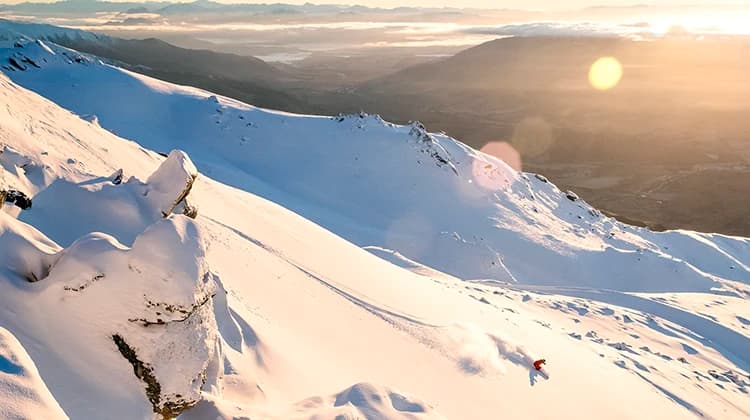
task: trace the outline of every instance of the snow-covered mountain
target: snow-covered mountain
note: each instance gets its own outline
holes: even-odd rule
[[[302,116],[261,109],[193,88],[173,85],[107,65],[96,58],[28,37],[8,39],[0,47],[0,65],[7,76],[0,79],[0,160],[4,187],[33,197],[29,210],[6,203],[0,214],[0,322],[9,352],[0,349],[0,383],[23,384],[36,392],[30,397],[17,385],[0,388],[0,400],[19,401],[17,410],[46,409],[52,416],[78,418],[144,418],[156,413],[183,418],[456,418],[467,419],[581,417],[633,418],[642,416],[739,418],[750,415],[750,307],[750,240],[682,231],[658,233],[625,225],[604,216],[570,192],[561,192],[543,176],[516,172],[501,161],[415,124],[399,126],[365,114],[332,117]],[[530,364],[539,357],[549,361],[547,372],[537,372]]]

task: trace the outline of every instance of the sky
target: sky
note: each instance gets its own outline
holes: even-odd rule
[[[355,3],[371,6],[393,7],[409,5],[432,6],[440,7],[444,6],[453,7],[474,7],[500,9],[507,8],[530,10],[550,10],[573,9],[594,6],[630,6],[636,4],[650,4],[662,6],[674,6],[690,4],[712,5],[717,3],[728,4],[747,4],[747,0],[712,1],[698,0],[652,0],[648,1],[630,0],[408,0],[360,0]],[[229,3],[233,0],[224,0]],[[345,0],[340,2],[347,3]]]
[[[387,7],[412,6],[441,7],[490,8],[497,9],[508,8],[530,10],[556,10],[575,9],[594,6],[603,6],[618,7],[647,4],[661,6],[702,5],[708,6],[720,3],[724,5],[747,5],[749,0],[723,0],[717,1],[695,0],[563,0],[433,0],[319,0],[311,2],[318,3],[359,4],[368,6]],[[259,1],[247,0],[217,0],[223,3],[269,3],[278,2],[296,4],[301,4],[311,0],[263,0]],[[27,0],[0,0],[0,4],[12,4],[22,2]],[[28,0],[32,2],[49,2],[54,0]],[[132,1],[137,2],[141,0],[109,0],[113,1]],[[166,0],[174,2],[191,0]]]

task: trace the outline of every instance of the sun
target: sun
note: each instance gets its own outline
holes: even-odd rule
[[[621,64],[615,57],[601,57],[592,64],[589,71],[589,82],[595,89],[602,90],[608,90],[613,88],[618,85],[623,75],[623,69]]]

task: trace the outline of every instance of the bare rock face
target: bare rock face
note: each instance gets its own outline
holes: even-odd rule
[[[187,204],[186,199],[198,175],[198,171],[185,152],[178,150],[173,150],[155,172],[146,180],[147,188],[145,195],[159,214],[165,218],[173,213],[186,215],[192,218],[197,217],[197,210],[194,206]]]
[[[22,192],[17,190],[9,189],[10,190],[0,192],[0,195],[5,202],[9,203],[14,204],[23,210],[31,209],[32,205],[32,199]]]

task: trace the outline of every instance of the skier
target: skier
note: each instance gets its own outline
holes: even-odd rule
[[[538,371],[542,370],[542,365],[546,363],[546,360],[544,359],[541,359],[534,361],[533,365],[536,370]]]

